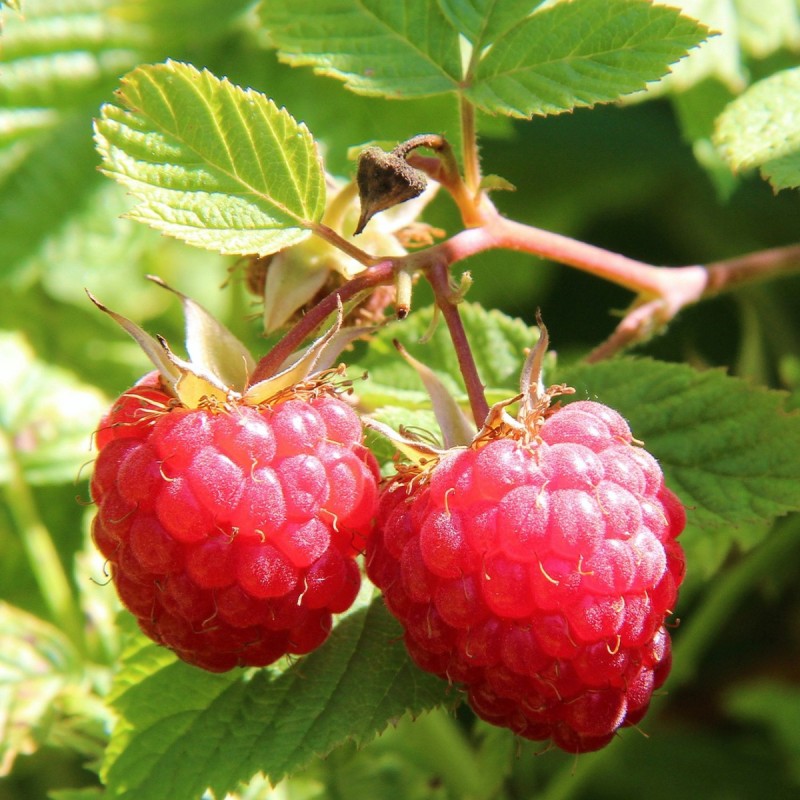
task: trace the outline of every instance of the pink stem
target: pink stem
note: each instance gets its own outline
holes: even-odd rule
[[[479,429],[489,414],[489,407],[485,397],[484,386],[480,378],[457,305],[450,299],[451,293],[449,282],[449,265],[444,262],[436,262],[429,267],[427,275],[435,294],[437,304],[441,311],[447,325],[464,381],[473,416]]]
[[[354,278],[330,293],[304,315],[258,363],[250,379],[251,385],[272,376],[278,372],[281,366],[324,321],[329,315],[335,312],[340,302],[344,304],[361,293],[392,282],[394,278],[394,264],[389,260],[385,260],[366,269]]]

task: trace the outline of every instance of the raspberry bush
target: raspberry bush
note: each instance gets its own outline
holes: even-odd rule
[[[429,798],[794,796],[796,754],[800,461],[797,200],[800,11],[793,2],[714,4],[620,0],[533,2],[257,0],[8,0],[0,3],[0,243],[3,302],[0,475],[3,491],[0,627],[0,798],[194,800],[335,796]]]

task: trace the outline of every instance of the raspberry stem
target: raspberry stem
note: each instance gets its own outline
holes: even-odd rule
[[[480,378],[457,305],[451,299],[448,265],[438,261],[428,271],[428,278],[434,291],[437,303],[447,324],[464,381],[473,416],[477,426],[481,427],[489,412],[489,407],[485,397],[484,386]]]
[[[381,285],[389,284],[394,280],[395,264],[389,260],[384,260],[366,269],[355,277],[330,293],[304,315],[258,363],[249,383],[254,384],[277,373],[284,362],[312,335],[328,316],[336,311],[340,303],[345,304],[362,293],[366,293]]]

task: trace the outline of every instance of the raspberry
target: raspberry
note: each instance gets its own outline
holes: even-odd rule
[[[254,406],[236,402],[185,407],[162,387],[157,373],[152,373],[119,398],[97,430],[98,455],[91,487],[98,511],[93,524],[93,541],[109,562],[111,575],[123,603],[138,619],[142,631],[187,662],[215,672],[239,666],[264,666],[287,654],[304,654],[321,644],[331,630],[332,614],[346,610],[353,602],[360,586],[360,572],[354,560],[370,535],[378,498],[378,471],[374,457],[363,444],[359,416],[323,382],[298,397],[284,391],[276,400]]]
[[[684,569],[684,557],[676,539],[686,523],[682,505],[666,486],[658,462],[633,441],[627,422],[613,410],[596,402],[578,401],[555,410],[537,408],[518,428],[508,424],[486,428],[468,447],[454,448],[422,467],[407,467],[386,484],[381,494],[375,534],[367,544],[367,574],[382,591],[389,610],[402,624],[408,651],[419,666],[463,687],[477,716],[534,740],[548,739],[567,752],[586,752],[606,746],[620,727],[637,724],[645,714],[653,691],[662,685],[670,669],[670,641],[664,622],[673,609]]]

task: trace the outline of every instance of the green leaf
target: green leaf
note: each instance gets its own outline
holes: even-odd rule
[[[347,88],[358,93],[396,98],[424,97],[457,90],[461,74],[461,58],[457,33],[436,3],[429,0],[404,0],[390,3],[383,0],[269,0],[260,6],[261,19],[282,60],[296,66],[311,65],[317,73],[344,80]]]
[[[326,645],[281,672],[267,669],[246,673],[210,674],[178,662],[154,670],[153,657],[158,658],[159,647],[146,646],[128,656],[112,703],[119,717],[103,772],[110,798],[172,800],[177,797],[198,797],[209,786],[219,798],[260,770],[274,783],[316,757],[324,755],[346,740],[365,743],[406,711],[417,713],[446,701],[447,684],[417,669],[408,658],[397,626],[379,599],[340,620]],[[186,757],[187,753],[203,754],[202,760]]]
[[[438,0],[440,7],[455,28],[466,37],[474,48],[479,50],[495,40],[531,14],[545,0]]]
[[[717,120],[714,142],[731,168],[736,172],[757,168],[776,190],[800,187],[800,123],[796,111],[800,103],[800,67],[777,73],[755,84],[729,105]]]
[[[647,97],[656,97],[666,94],[678,94],[708,79],[719,81],[733,93],[740,93],[747,85],[748,69],[743,62],[743,53],[739,38],[740,26],[733,0],[671,0],[669,5],[681,10],[683,14],[699,21],[713,32],[688,58],[681,61],[671,68],[671,73],[658,83],[647,88]],[[753,0],[742,0],[749,4]]]
[[[107,407],[107,401],[97,389],[81,384],[70,372],[39,362],[26,341],[17,334],[0,332],[0,361],[3,365],[3,380],[0,389],[0,483],[6,483],[16,468],[21,469],[27,484],[47,484],[75,481],[80,469],[91,459],[91,438],[100,417]]]
[[[57,629],[28,613],[5,603],[0,603],[0,777],[9,774],[17,755],[34,753],[47,739],[54,715],[54,704],[65,689],[77,665],[76,656],[65,636]]]
[[[730,377],[720,370],[696,371],[686,366],[633,358],[620,358],[609,362],[569,368],[557,376],[577,389],[575,399],[593,398],[618,410],[630,423],[634,435],[661,462],[667,483],[688,509],[688,527],[681,540],[689,552],[689,560],[700,568],[708,557],[715,567],[742,531],[748,546],[765,534],[767,520],[800,508],[800,414],[786,412],[787,394],[753,386],[742,380]]]
[[[324,176],[310,131],[263,95],[239,87],[189,65],[169,61],[164,64],[141,66],[123,78],[118,95],[125,108],[105,104],[96,123],[96,139],[105,172],[127,187],[139,202],[128,216],[191,244],[227,254],[269,254],[306,239],[312,225],[321,219],[325,205]]]
[[[478,64],[473,84],[466,89],[466,96],[484,110],[519,117],[560,113],[579,107],[614,101],[627,94],[643,89],[647,82],[657,80],[668,73],[670,65],[684,56],[707,36],[708,30],[700,23],[680,15],[677,10],[642,0],[584,0],[580,2],[560,3],[542,9],[498,39]]]

